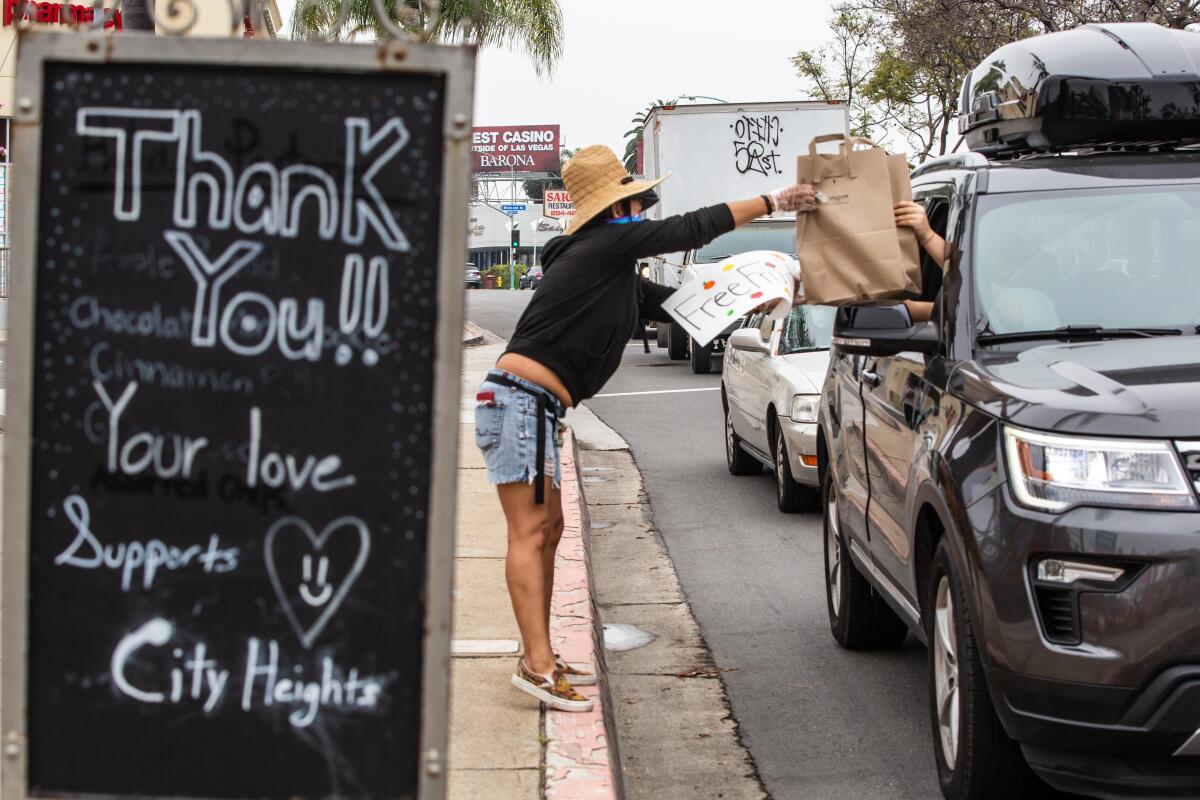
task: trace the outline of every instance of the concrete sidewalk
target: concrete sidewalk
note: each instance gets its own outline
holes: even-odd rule
[[[484,464],[474,441],[474,399],[477,388],[503,350],[504,341],[474,328],[468,338],[482,341],[464,349],[461,397],[457,535],[455,575],[449,758],[449,799],[458,800],[615,799],[621,796],[615,742],[610,742],[602,694],[608,687],[581,688],[581,692],[598,700],[590,715],[544,711],[530,698],[511,687],[509,680],[518,656],[519,635],[505,586],[504,565],[507,531],[495,489],[486,482]],[[573,444],[564,450],[563,500],[566,529],[558,551],[551,634],[557,651],[570,662],[594,666],[604,677],[585,541],[588,525],[587,512]],[[578,437],[596,448],[622,444],[618,436],[585,409],[567,416]]]

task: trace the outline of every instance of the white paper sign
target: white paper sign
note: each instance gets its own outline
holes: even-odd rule
[[[773,311],[773,315],[782,317],[790,311],[796,276],[800,275],[798,264],[794,258],[781,252],[760,250],[748,252],[696,268],[697,277],[687,281],[664,302],[663,306],[697,343],[704,347],[739,317],[762,304],[775,300],[783,301]]]

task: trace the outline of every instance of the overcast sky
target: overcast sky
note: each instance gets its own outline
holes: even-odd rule
[[[625,131],[632,127],[631,118],[651,101],[686,94],[709,95],[731,102],[788,100],[801,97],[801,84],[787,59],[799,50],[817,46],[828,37],[829,1],[823,0],[562,0],[566,35],[563,59],[552,78],[539,79],[523,54],[489,49],[482,51],[477,67],[475,119],[476,125],[561,123],[565,146],[573,148],[596,143],[609,145],[620,154]]]
[[[530,124],[560,124],[565,145],[573,148],[596,143],[609,145],[620,155],[631,118],[651,101],[685,94],[710,95],[730,102],[773,101],[802,98],[801,85],[787,59],[799,50],[816,47],[827,39],[831,0],[559,0],[565,17],[565,53],[553,77],[538,78],[524,53],[484,49],[477,64],[475,125]],[[289,22],[292,0],[278,3]]]

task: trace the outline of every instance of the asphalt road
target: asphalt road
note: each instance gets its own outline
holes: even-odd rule
[[[772,476],[734,477],[725,468],[718,375],[692,376],[685,362],[672,362],[651,341],[652,353],[643,355],[640,341],[629,345],[622,367],[599,396],[586,404],[626,439],[643,474],[656,525],[661,530],[692,608],[724,677],[741,733],[772,798],[803,800],[853,798],[926,800],[939,797],[927,703],[925,649],[911,637],[897,652],[853,653],[841,650],[830,637],[824,592],[820,518],[818,514],[784,515],[775,508]],[[529,292],[469,291],[468,318],[507,339],[529,296]],[[625,394],[681,389],[699,391],[638,395]]]

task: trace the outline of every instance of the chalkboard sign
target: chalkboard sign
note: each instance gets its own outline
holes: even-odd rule
[[[91,36],[50,35],[22,41],[17,151],[24,158],[13,197],[19,216],[5,507],[4,793],[6,797],[379,798],[431,797],[441,792],[454,466],[471,56],[461,49],[105,39],[103,62]]]

